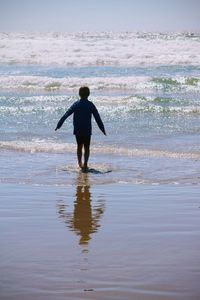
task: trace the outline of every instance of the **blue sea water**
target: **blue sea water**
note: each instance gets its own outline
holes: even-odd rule
[[[157,37],[159,44],[167,45],[171,52],[167,52],[165,57],[159,47],[155,54],[155,36],[134,37],[127,34],[124,39],[120,36],[109,36],[101,37],[97,35],[86,37],[87,46],[81,54],[78,46],[82,41],[82,36],[63,37],[63,41],[74,42],[75,37],[77,44],[72,47],[71,53],[76,56],[69,57],[66,65],[56,53],[58,62],[56,65],[52,52],[47,62],[45,55],[41,57],[40,39],[36,35],[33,41],[29,36],[25,36],[25,42],[19,35],[3,37],[8,41],[20,41],[24,48],[27,42],[34,43],[34,48],[25,53],[23,57],[19,57],[19,53],[13,50],[13,45],[5,52],[5,47],[1,47],[4,55],[0,51],[0,109],[1,115],[0,124],[1,138],[0,142],[1,160],[1,181],[40,184],[74,184],[77,176],[75,139],[72,133],[72,118],[69,118],[58,132],[53,131],[57,122],[71,104],[78,99],[78,90],[81,85],[88,85],[91,90],[90,100],[97,106],[106,127],[107,137],[103,136],[94,121],[93,128],[91,162],[91,181],[95,184],[113,182],[131,182],[141,184],[147,183],[156,184],[166,183],[181,184],[199,184],[200,152],[199,138],[200,132],[200,65],[197,61],[197,49],[200,39],[198,35],[193,37],[184,35],[170,35],[167,41],[162,35]],[[136,60],[127,61],[134,46],[129,46],[125,59],[121,52],[110,55],[110,60],[105,56],[107,52],[97,60],[96,55],[101,54],[103,44],[110,44],[106,47],[114,47],[116,42],[120,45],[131,38],[135,41],[135,46],[140,47],[150,39],[151,44],[148,49],[142,48],[143,56],[138,56]],[[183,41],[187,46],[187,58],[185,49],[182,53],[173,53],[176,49],[180,51],[180,45]],[[56,50],[61,49],[58,38],[54,37],[54,43],[58,42]],[[45,40],[50,46],[53,40],[49,38]],[[91,56],[86,56],[87,49],[91,51]],[[96,59],[95,63],[91,61],[91,57]],[[97,52],[90,50],[93,46]],[[184,61],[179,59],[184,56]],[[34,57],[39,57],[37,62]]]

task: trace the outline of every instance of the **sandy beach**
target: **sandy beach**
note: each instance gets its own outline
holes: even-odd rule
[[[1,225],[0,270],[0,300],[33,300],[92,299],[120,299],[158,300],[173,299],[198,300],[200,293],[200,257],[199,253],[200,243],[200,211],[199,190],[198,186],[146,185],[114,184],[90,185],[90,174],[78,173],[77,185],[64,187],[31,185],[1,184],[1,202],[0,219]]]

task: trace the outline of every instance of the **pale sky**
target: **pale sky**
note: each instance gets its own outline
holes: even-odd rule
[[[175,31],[196,31],[200,32],[200,0],[0,0],[0,31],[64,31],[68,32],[83,31]]]

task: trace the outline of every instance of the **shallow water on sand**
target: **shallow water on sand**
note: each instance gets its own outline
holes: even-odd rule
[[[131,299],[149,300],[178,299],[198,299],[200,292],[199,284],[200,276],[199,264],[200,258],[198,250],[200,246],[199,231],[199,193],[197,187],[147,186],[119,185],[108,185],[90,186],[90,174],[78,174],[77,179],[77,185],[73,187],[34,187],[30,185],[1,184],[1,210],[0,215],[1,231],[0,266],[1,270],[0,279],[1,299],[44,299]]]
[[[180,158],[168,157],[164,156],[158,157],[135,156],[124,157],[124,155],[109,155],[95,154],[91,153],[91,157],[89,165],[90,184],[95,185],[114,183],[151,184],[161,185],[162,184],[169,184],[178,185],[182,184],[189,185],[193,184],[200,185],[199,168],[200,170],[200,160],[196,159],[187,159],[187,157]],[[77,177],[82,173],[77,164],[75,153],[57,154],[20,152],[6,151],[2,151],[0,158],[1,170],[0,183],[11,183],[28,184],[44,186],[77,186]]]

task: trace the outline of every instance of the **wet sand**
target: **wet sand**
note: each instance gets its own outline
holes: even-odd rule
[[[199,187],[195,186],[145,185],[114,184],[89,186],[89,175],[85,174],[77,180],[78,185],[66,187],[1,184],[0,235],[1,242],[0,251],[0,300],[63,300],[78,299],[160,300],[175,299],[196,300],[200,299],[200,210]]]

